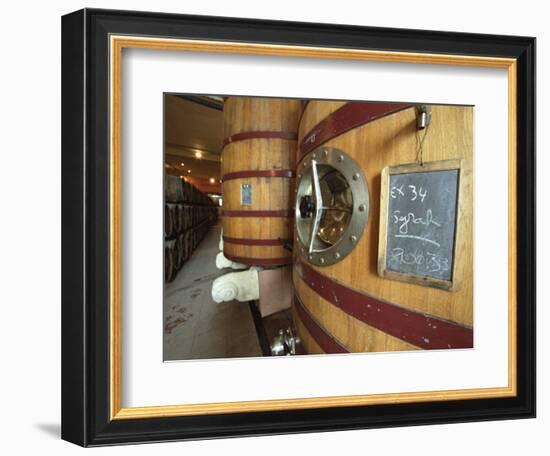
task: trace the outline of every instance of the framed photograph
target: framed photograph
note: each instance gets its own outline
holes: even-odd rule
[[[84,446],[535,417],[535,38],[86,9],[62,17],[62,438]]]

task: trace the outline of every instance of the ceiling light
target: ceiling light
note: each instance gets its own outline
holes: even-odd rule
[[[201,159],[202,157],[202,153],[201,151],[197,151],[195,152],[195,156],[197,159]]]
[[[191,173],[191,170],[189,169],[186,171],[189,173]]]
[[[215,183],[215,179],[214,178],[210,178],[210,183],[214,184]]]
[[[183,162],[179,165],[183,166],[181,167],[185,166]]]

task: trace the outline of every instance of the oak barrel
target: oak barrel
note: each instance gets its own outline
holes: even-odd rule
[[[165,281],[169,282],[173,280],[177,271],[177,247],[176,240],[166,240],[164,243],[164,269]]]
[[[368,209],[368,219],[359,236],[348,240],[355,243],[350,252],[334,263],[326,265],[312,264],[307,247],[299,245],[298,230],[295,231],[293,278],[295,294],[292,312],[296,329],[307,353],[371,352],[422,349],[468,348],[473,346],[472,225],[472,134],[473,112],[472,107],[456,106],[432,106],[430,127],[423,143],[422,161],[462,159],[466,191],[464,204],[469,216],[465,218],[463,253],[458,265],[464,278],[459,289],[452,291],[388,279],[380,276],[377,268],[380,213],[381,172],[388,165],[416,163],[419,158],[419,139],[425,134],[417,128],[418,107],[397,103],[352,103],[325,101],[309,101],[300,120],[297,157],[297,174],[315,152],[330,148],[344,152],[361,170],[368,188],[365,204]],[[352,201],[353,211],[360,201]]]
[[[175,206],[170,203],[165,203],[164,208],[164,227],[165,237],[168,238],[172,236],[175,231],[174,225],[175,223]]]
[[[181,202],[184,198],[183,191],[182,180],[177,176],[165,174],[164,180],[165,196],[165,201],[172,203]]]
[[[228,97],[224,104],[224,144],[221,169],[222,177],[223,208],[222,217],[225,256],[233,261],[251,265],[275,266],[291,263],[291,252],[283,247],[284,243],[290,243],[293,212],[293,184],[298,120],[303,103],[299,100],[241,97]]]

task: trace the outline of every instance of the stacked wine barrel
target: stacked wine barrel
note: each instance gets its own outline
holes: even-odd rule
[[[224,107],[224,147],[222,157],[222,191],[224,199],[223,218],[224,254],[230,260],[249,265],[278,266],[292,263],[292,254],[284,247],[292,243],[293,193],[296,145],[298,120],[302,107],[302,100],[246,97],[227,97]]]
[[[165,175],[165,184],[164,228],[165,236],[165,281],[170,282],[175,278],[178,272],[197,247],[208,231],[209,226],[216,221],[218,213],[217,208],[211,199],[192,185],[176,176]]]

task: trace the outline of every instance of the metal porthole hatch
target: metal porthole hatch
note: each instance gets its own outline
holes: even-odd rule
[[[295,216],[298,242],[303,256],[311,265],[326,266],[339,262],[352,251],[359,241],[368,222],[369,208],[369,193],[367,183],[361,168],[349,155],[337,148],[321,147],[306,155],[299,166],[297,172],[296,199]]]

